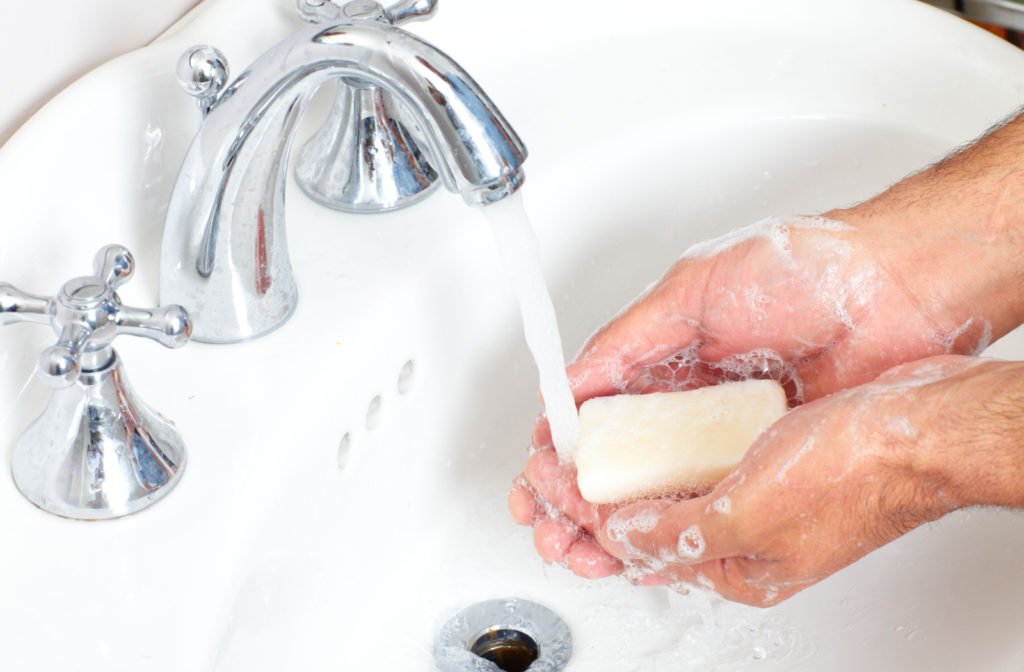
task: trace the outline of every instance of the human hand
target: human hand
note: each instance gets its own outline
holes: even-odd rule
[[[1018,115],[960,152],[901,181],[869,201],[825,217],[767,221],[690,250],[651,290],[591,339],[569,371],[577,404],[596,396],[680,389],[752,377],[773,377],[785,385],[793,407],[869,381],[893,366],[938,354],[979,354],[988,343],[1024,323],[1024,304],[1021,300],[1024,201],[1016,192],[1023,182],[1012,177],[1024,171],[1024,115]],[[575,469],[556,460],[543,417],[534,429],[532,454],[523,477],[515,483],[508,502],[517,522],[535,525],[535,545],[546,560],[566,560],[572,570],[586,576],[602,576],[623,571],[624,564],[604,553],[593,537],[617,507],[594,507],[582,499],[575,484]],[[1016,377],[962,398],[974,413],[959,413],[963,441],[975,443],[978,418],[1013,432],[977,452],[987,458],[975,464],[995,502],[1023,507],[1024,447],[1017,421],[1024,399],[1019,368]],[[800,408],[785,423],[794,423],[813,411]],[[987,459],[1000,453],[999,470]],[[1013,473],[1010,484],[997,476]],[[778,499],[790,498],[788,488]]]
[[[869,381],[895,365],[939,354],[980,354],[993,334],[987,317],[963,305],[945,305],[950,291],[929,279],[927,285],[916,280],[892,249],[879,250],[883,238],[870,225],[855,226],[822,217],[772,218],[689,249],[654,286],[590,339],[568,371],[577,401],[605,395],[684,389],[751,377],[771,377],[785,384],[794,405]]]
[[[756,441],[739,466],[707,495],[683,501],[651,500],[624,506],[606,518],[597,535],[603,547],[622,560],[645,565],[680,588],[698,584],[732,600],[763,606],[774,604],[811,585],[915,527],[962,506],[979,503],[1020,506],[1023,488],[1020,484],[1024,455],[1019,438],[1021,419],[996,411],[1007,399],[1024,400],[1020,364],[947,356],[900,366],[868,384],[813,401],[787,414]]]
[[[589,341],[578,358],[568,369],[577,404],[595,396],[681,389],[752,377],[772,377],[784,384],[793,406],[869,380],[895,364],[947,352],[973,352],[987,344],[989,328],[983,317],[941,308],[930,294],[938,287],[917,287],[902,276],[890,254],[880,260],[870,232],[822,218],[794,218],[768,221],[690,249],[655,286]],[[603,551],[593,536],[616,506],[596,507],[583,500],[577,489],[573,465],[560,465],[551,448],[547,422],[539,420],[532,439],[534,451],[510,495],[509,506],[517,522],[534,525],[534,543],[543,559],[566,562],[575,573],[594,578],[623,571],[623,564]]]

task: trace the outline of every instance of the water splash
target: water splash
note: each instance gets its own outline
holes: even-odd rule
[[[506,269],[518,297],[526,342],[537,365],[541,390],[555,448],[561,460],[570,461],[574,453],[579,430],[577,409],[565,371],[565,361],[554,308],[543,277],[540,261],[539,245],[525,210],[521,195],[517,193],[496,203],[483,207],[482,211],[489,221]]]
[[[795,668],[806,662],[811,647],[798,623],[774,611],[728,602],[709,592],[690,586],[684,594],[664,591],[664,604],[628,605],[605,602],[591,605],[583,618],[589,627],[605,633],[578,662],[585,664],[601,662],[601,669],[613,669],[625,672],[736,672],[747,670]]]

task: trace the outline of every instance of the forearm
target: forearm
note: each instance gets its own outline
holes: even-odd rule
[[[957,375],[921,389],[911,423],[921,430],[912,452],[915,470],[924,483],[932,484],[938,505],[953,508],[976,505],[1024,507],[1024,362],[984,361]]]
[[[955,328],[972,318],[987,323],[994,340],[1024,322],[1024,114],[983,137],[968,148],[927,169],[900,182],[873,199],[848,209],[833,211],[826,216],[854,225],[866,237],[879,263],[944,329]]]

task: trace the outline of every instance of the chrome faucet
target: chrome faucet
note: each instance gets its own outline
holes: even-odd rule
[[[179,77],[199,102],[205,118],[186,156],[171,196],[163,235],[160,272],[160,302],[186,305],[193,320],[195,340],[222,343],[238,342],[263,335],[284,323],[295,309],[296,291],[285,239],[284,204],[287,164],[296,127],[313,92],[327,80],[343,80],[363,89],[375,87],[393,97],[409,115],[410,127],[445,186],[473,205],[486,205],[512,194],[522,183],[526,148],[500,112],[463,68],[435,47],[394,25],[404,18],[420,18],[434,8],[435,0],[411,0],[386,10],[375,3],[359,0],[332,10],[324,0],[298,0],[319,22],[270,49],[228,86],[226,59],[210,46],[189,50],[179,64]]]
[[[331,208],[354,213],[375,213],[406,207],[429,195],[438,184],[437,175],[420,145],[418,128],[411,114],[399,98],[373,83],[351,77],[337,79],[334,104],[326,122],[297,152],[294,175],[297,184],[314,201]],[[386,9],[372,0],[352,1],[342,6],[320,0],[297,0],[298,13],[304,20],[314,23],[359,18],[397,25],[431,18],[436,7],[436,0],[406,0]]]
[[[27,498],[42,509],[64,517],[92,520],[120,517],[141,510],[166,495],[179,480],[186,461],[185,447],[174,425],[141,401],[126,380],[120,357],[110,343],[119,335],[143,336],[174,349],[187,343],[192,328],[187,314],[180,306],[172,305],[153,310],[123,305],[116,291],[134,272],[134,258],[122,245],[108,245],[95,255],[93,275],[74,278],[65,283],[54,298],[25,293],[7,283],[0,283],[0,326],[17,322],[49,323],[58,335],[58,343],[42,352],[37,369],[38,377],[54,391],[45,410],[17,439],[12,460],[12,472],[16,485]]]

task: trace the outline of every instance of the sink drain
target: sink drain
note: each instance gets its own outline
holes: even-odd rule
[[[567,625],[556,613],[536,603],[513,598],[476,603],[460,612],[443,626],[435,642],[434,655],[438,669],[442,672],[543,672],[558,672],[563,669],[572,653],[572,639]]]
[[[540,655],[540,648],[531,635],[519,629],[508,627],[495,627],[488,630],[472,639],[468,645],[469,651],[483,659],[493,662],[504,672],[525,672]]]

